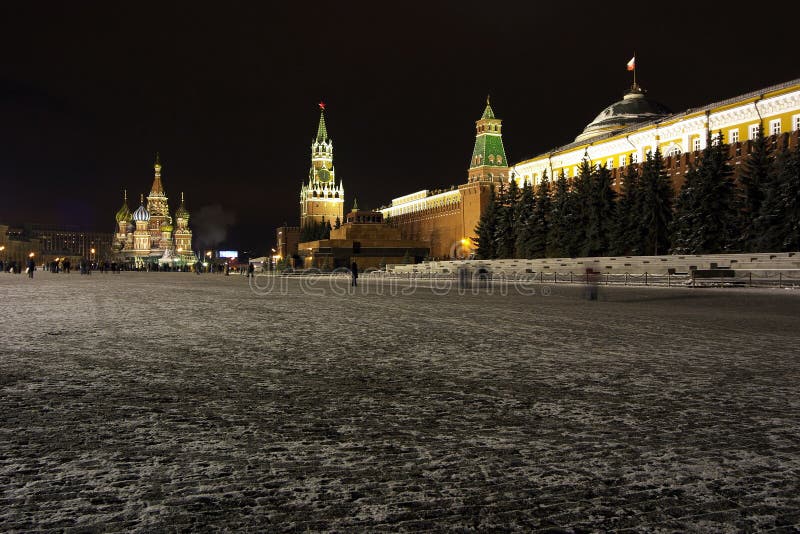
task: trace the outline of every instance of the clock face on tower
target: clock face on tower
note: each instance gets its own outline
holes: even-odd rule
[[[323,168],[318,171],[318,180],[321,182],[325,183],[329,182],[331,178],[330,174],[328,170],[324,168]]]

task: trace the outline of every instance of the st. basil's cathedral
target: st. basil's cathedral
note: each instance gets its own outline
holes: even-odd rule
[[[154,180],[145,206],[144,196],[140,195],[140,206],[134,211],[130,212],[125,192],[123,204],[116,214],[116,230],[112,244],[113,256],[118,263],[126,264],[141,268],[148,266],[177,268],[195,264],[196,257],[192,249],[192,232],[189,226],[190,215],[185,206],[183,192],[179,206],[174,213],[174,220],[169,211],[168,200],[163,187],[161,177],[162,166],[157,153],[154,168]]]

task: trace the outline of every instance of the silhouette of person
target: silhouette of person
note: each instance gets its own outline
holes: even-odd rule
[[[358,270],[357,262],[353,261],[351,267],[351,275],[352,277],[351,286],[357,286]]]

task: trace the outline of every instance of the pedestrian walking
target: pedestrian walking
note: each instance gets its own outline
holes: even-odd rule
[[[33,258],[29,258],[27,265],[27,270],[29,278],[33,278],[36,267],[35,262]]]
[[[358,267],[357,263],[353,260],[351,267],[351,274],[352,278],[351,282],[351,286],[357,286],[358,271]]]

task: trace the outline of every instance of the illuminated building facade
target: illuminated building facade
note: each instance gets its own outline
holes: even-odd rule
[[[642,163],[648,153],[660,149],[675,189],[679,189],[684,176],[696,154],[705,148],[709,134],[713,136],[722,135],[723,142],[729,144],[734,166],[746,157],[759,130],[776,142],[780,136],[786,136],[791,143],[796,142],[797,134],[789,135],[800,130],[800,80],[794,80],[715,103],[673,114],[665,107],[646,97],[644,91],[635,83],[622,100],[607,107],[576,138],[573,142],[514,165],[511,170],[519,183],[527,182],[539,184],[545,171],[550,178],[557,177],[563,172],[566,177],[574,178],[583,159],[587,157],[592,164],[607,167],[612,173],[618,190],[627,165]]]
[[[412,240],[403,238],[399,229],[383,223],[383,216],[380,212],[363,210],[354,207],[346,216],[343,224],[338,228],[332,229],[328,239],[300,243],[298,253],[303,267],[327,270],[339,268],[349,268],[354,261],[360,270],[371,268],[381,268],[387,264],[397,264],[405,261],[418,262],[429,255],[429,248],[427,242]]]
[[[191,246],[192,232],[189,226],[190,215],[185,205],[183,192],[181,195],[181,202],[175,213],[174,220],[169,212],[168,199],[164,190],[161,178],[162,165],[157,154],[154,166],[154,180],[145,206],[144,196],[140,196],[140,206],[132,213],[128,207],[126,191],[123,204],[116,214],[116,230],[112,246],[114,253],[113,257],[116,261],[138,265],[151,264],[166,264],[172,267],[189,265],[193,264],[196,258]]]
[[[392,226],[400,229],[402,238],[427,242],[430,248],[430,256],[437,259],[469,257],[476,237],[475,230],[482,212],[488,204],[491,185],[509,181],[509,169],[502,139],[502,121],[496,117],[488,99],[482,116],[476,123],[476,139],[468,171],[467,183],[442,191],[425,190],[393,199],[392,204],[379,210]]]
[[[35,260],[39,264],[59,258],[66,258],[76,262],[83,258],[92,261],[105,261],[110,259],[113,235],[111,232],[95,232],[85,231],[73,226],[59,226],[43,224],[25,224],[17,226],[10,226],[0,225],[0,247],[4,247],[0,254],[0,261],[25,261],[33,251]]]
[[[445,191],[422,191],[393,199],[391,205],[379,211],[401,230],[403,238],[424,240],[430,243],[432,257],[440,259],[465,256],[469,251],[481,213],[488,203],[488,184],[516,180],[520,186],[525,182],[538,184],[545,173],[552,179],[563,173],[569,179],[576,177],[581,162],[587,157],[592,164],[609,167],[618,192],[627,166],[643,163],[647,154],[658,147],[664,157],[666,169],[677,192],[695,158],[705,147],[709,135],[721,134],[724,142],[729,144],[732,163],[735,167],[747,157],[760,128],[773,143],[779,144],[782,136],[789,146],[794,146],[800,134],[800,80],[795,80],[676,114],[647,96],[635,82],[623,99],[607,107],[570,143],[509,167],[503,149],[500,120],[496,118],[488,102],[483,115],[476,125],[476,140],[466,183]]]

